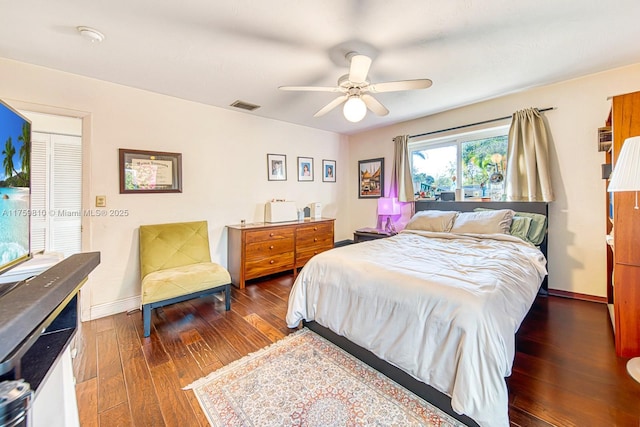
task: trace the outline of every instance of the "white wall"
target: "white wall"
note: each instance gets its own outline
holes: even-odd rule
[[[264,201],[273,197],[295,200],[300,207],[315,200],[324,204],[324,216],[336,217],[336,240],[351,238],[353,229],[376,224],[376,200],[357,199],[357,160],[386,157],[385,180],[389,183],[394,135],[416,134],[508,115],[516,110],[529,107],[557,107],[546,114],[552,135],[551,162],[556,201],[551,204],[549,263],[552,289],[605,297],[605,188],[600,176],[600,164],[604,162],[604,155],[596,150],[596,129],[603,125],[610,108],[609,96],[640,90],[640,64],[510,95],[432,116],[366,132],[348,137],[204,105],[0,58],[0,97],[16,108],[83,118],[83,206],[93,208],[96,195],[106,195],[109,209],[128,209],[129,217],[83,218],[83,251],[101,251],[102,261],[82,291],[82,319],[101,316],[137,307],[139,295],[136,227],[142,224],[203,219],[209,220],[212,258],[226,266],[226,224],[261,220]],[[183,194],[161,194],[119,195],[117,148],[181,152],[183,156]],[[288,182],[267,181],[266,153],[287,154]],[[295,167],[297,156],[314,157],[317,178],[313,182],[296,182]],[[322,183],[319,173],[322,159],[337,160],[337,183]]]
[[[208,219],[212,260],[227,265],[226,224],[236,224],[245,219],[250,222],[263,220],[263,204],[273,197],[295,200],[299,208],[313,202],[322,202],[324,216],[336,218],[336,241],[352,235],[346,210],[347,193],[344,184],[349,155],[345,136],[209,106],[0,58],[0,97],[16,109],[83,117],[83,208],[95,208],[95,195],[106,195],[108,209],[127,209],[130,215],[124,217],[83,217],[83,251],[101,251],[101,262],[82,290],[82,319],[94,318],[137,307],[140,302],[137,231],[138,225],[177,221]],[[182,153],[183,189],[182,194],[119,194],[118,148],[176,152]],[[267,153],[287,154],[288,181],[280,182],[267,180]],[[315,182],[298,182],[296,172],[297,156],[314,157]],[[322,183],[320,172],[322,159],[336,160],[337,183]]]
[[[386,157],[385,180],[389,183],[393,153],[392,137],[403,134],[413,135],[510,115],[517,110],[530,107],[553,107],[557,109],[545,113],[553,139],[550,156],[552,179],[556,200],[550,204],[549,254],[550,288],[569,292],[606,297],[606,248],[605,241],[606,207],[604,182],[601,178],[601,164],[605,161],[604,153],[597,152],[597,127],[603,127],[612,103],[606,98],[611,96],[640,90],[640,64],[543,87],[537,88],[419,119],[359,134],[349,138],[350,159],[349,194],[357,194],[356,164],[359,159]],[[375,225],[376,201],[349,198],[348,206],[352,229]]]

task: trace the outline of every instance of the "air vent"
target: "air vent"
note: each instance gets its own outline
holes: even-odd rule
[[[244,101],[238,100],[237,100],[231,104],[229,104],[233,107],[243,109],[248,111],[252,111],[261,107],[258,105],[252,104]]]

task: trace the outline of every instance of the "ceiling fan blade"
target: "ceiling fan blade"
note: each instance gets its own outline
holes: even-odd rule
[[[376,99],[372,96],[367,94],[362,94],[361,98],[369,110],[370,110],[374,113],[379,116],[384,116],[388,114],[389,110]]]
[[[334,87],[307,86],[280,86],[279,89],[286,91],[305,91],[326,92],[343,92],[342,88]]]
[[[373,93],[377,93],[408,90],[423,89],[430,88],[428,87],[432,86],[432,81],[429,79],[416,79],[414,80],[408,80],[389,82],[380,83],[374,84],[369,85],[368,90]]]
[[[319,117],[324,115],[344,102],[348,99],[348,95],[343,95],[345,96],[340,96],[332,101],[328,104],[326,105],[313,115],[315,116],[313,117]]]
[[[351,62],[349,76],[349,80],[354,83],[358,83],[365,82],[367,77],[372,60],[368,57],[364,55],[355,55],[351,57]]]

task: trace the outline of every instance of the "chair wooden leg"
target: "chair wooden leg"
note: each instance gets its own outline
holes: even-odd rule
[[[231,289],[231,285],[229,284],[228,283],[225,287],[225,307],[226,311],[229,311],[230,309],[231,301],[230,297]]]
[[[150,335],[151,312],[151,305],[149,304],[145,304],[147,305],[143,305],[143,317],[144,333],[144,337],[149,337]]]

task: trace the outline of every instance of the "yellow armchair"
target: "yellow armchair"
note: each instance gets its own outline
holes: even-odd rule
[[[211,261],[208,234],[208,226],[206,221],[148,225],[141,225],[139,231],[139,244],[144,335],[146,337],[150,336],[151,309],[219,292],[225,292],[225,309],[230,311],[230,290],[231,278],[229,272],[223,267]]]

